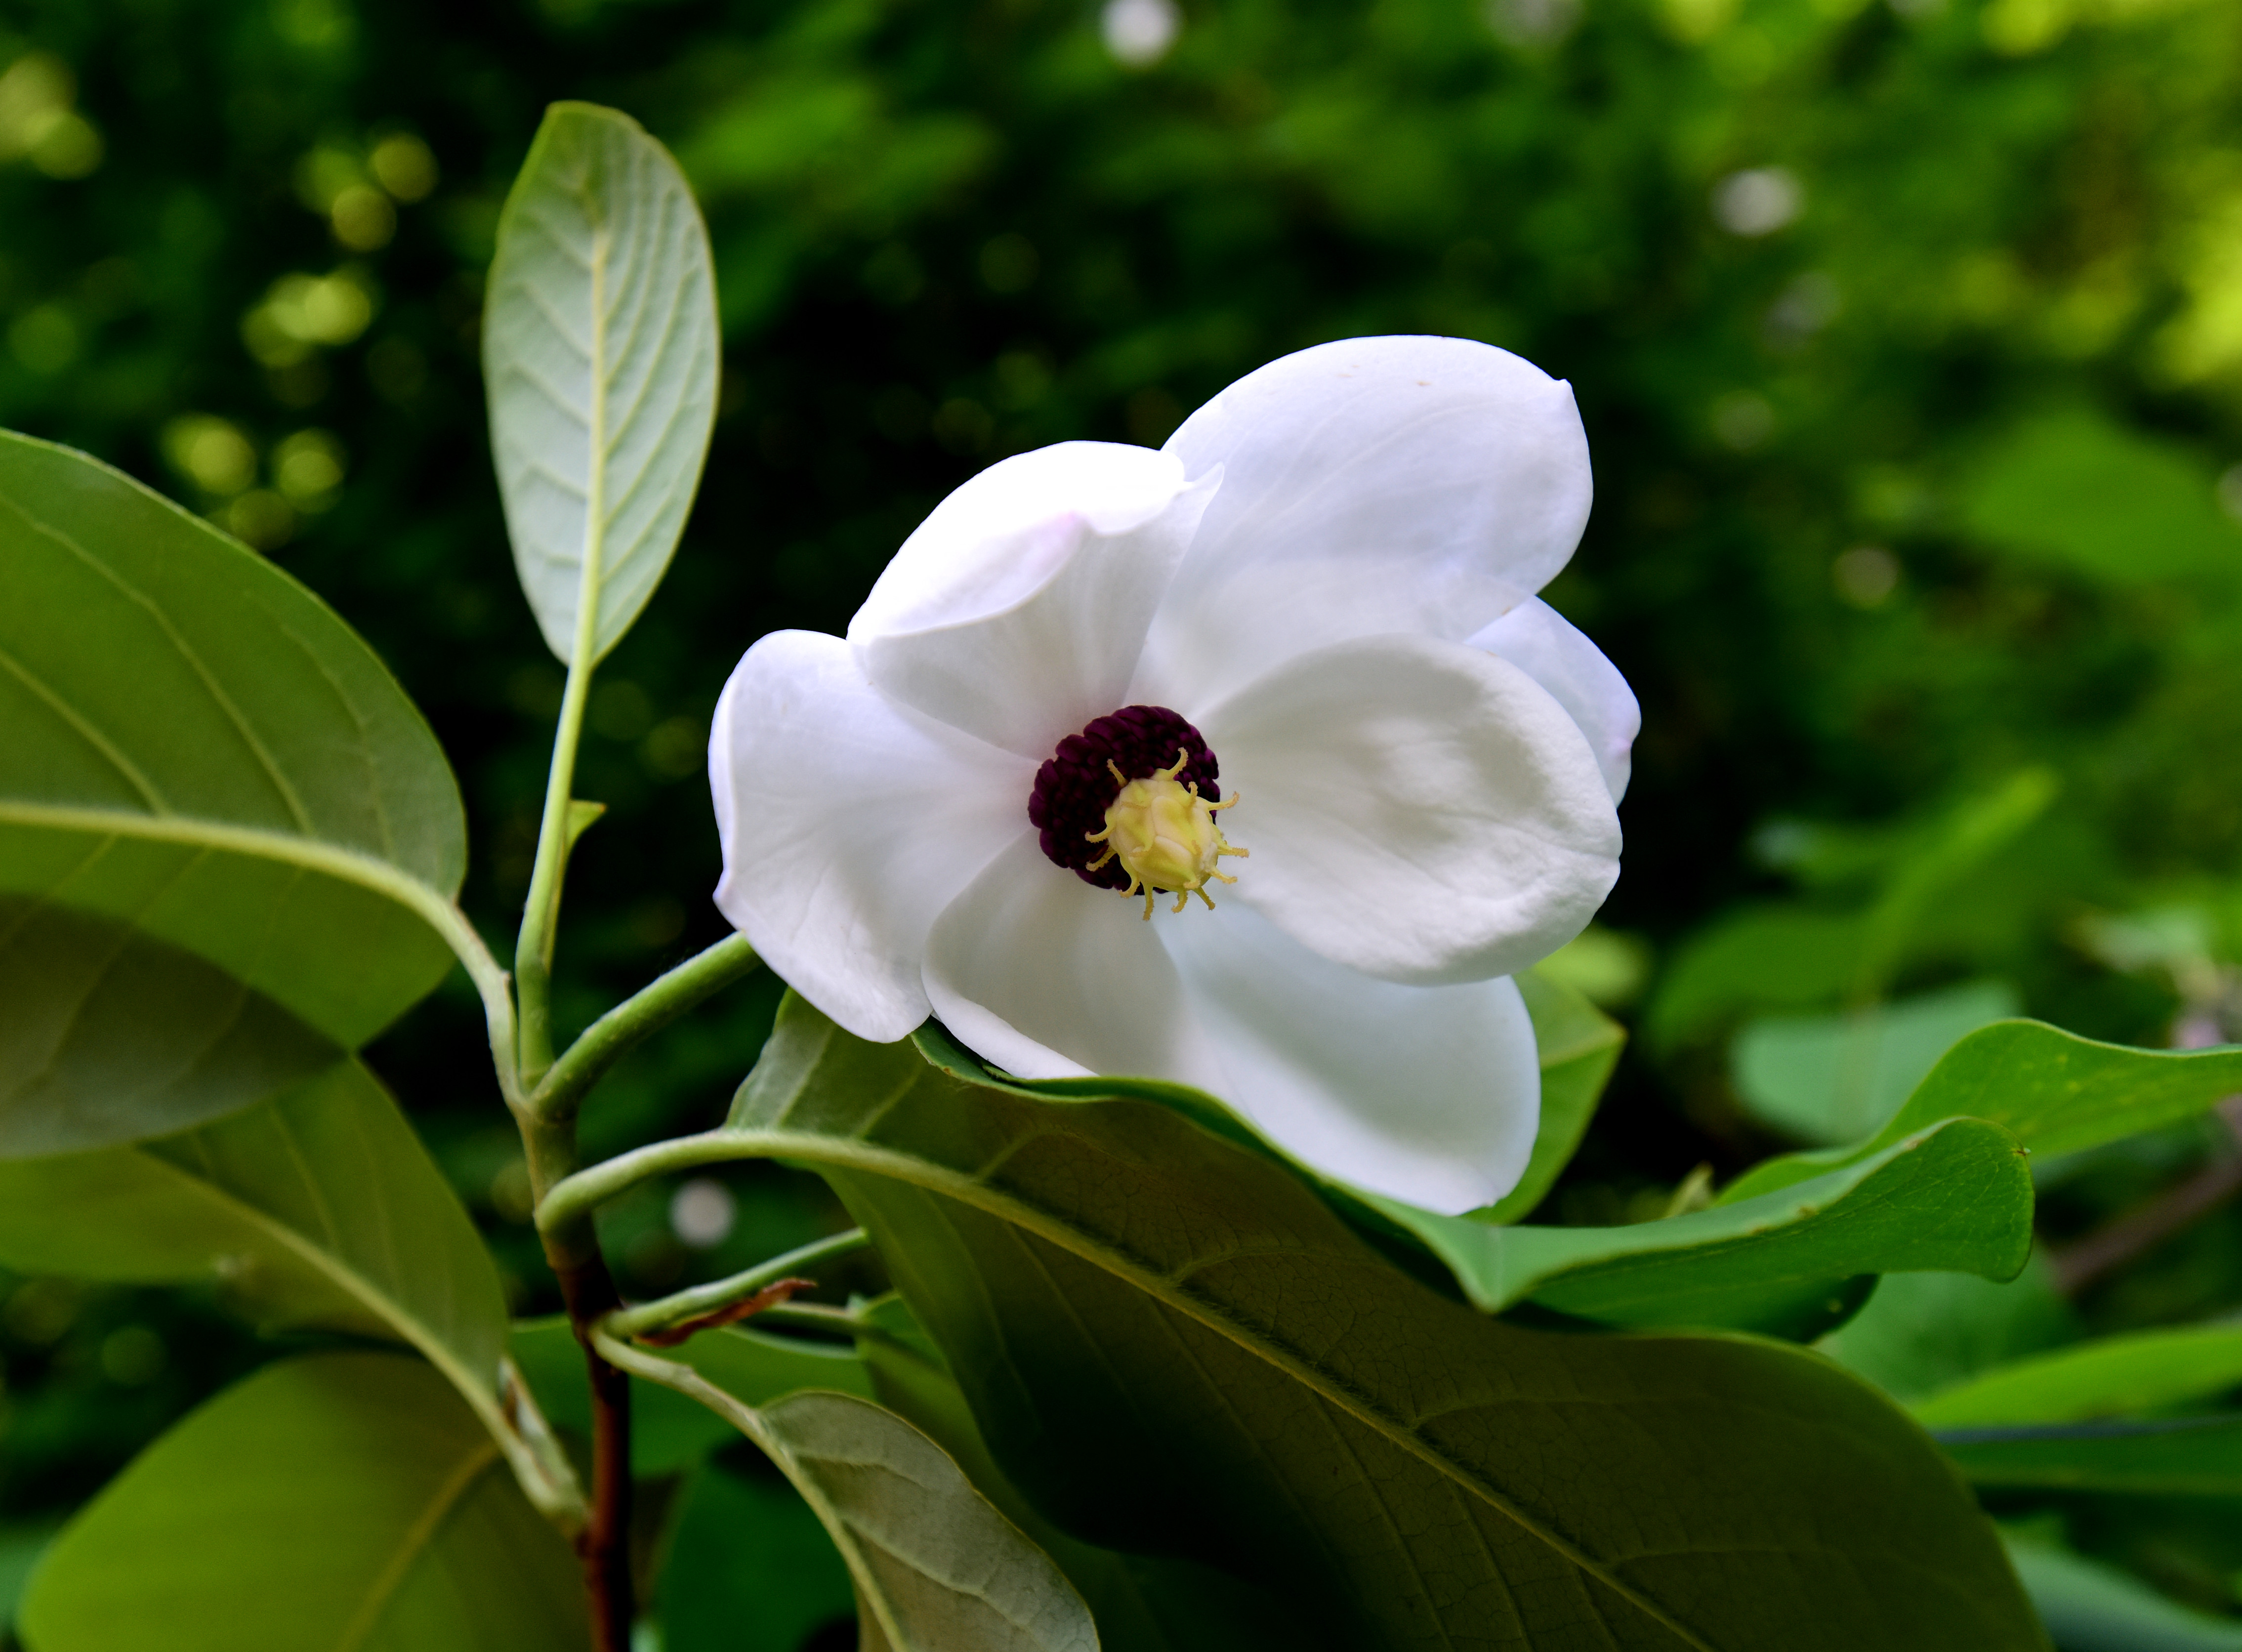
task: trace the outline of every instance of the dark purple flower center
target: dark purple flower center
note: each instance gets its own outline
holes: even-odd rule
[[[1095,719],[1078,734],[1066,736],[1038,770],[1028,807],[1029,819],[1039,829],[1041,848],[1049,859],[1096,886],[1124,891],[1131,880],[1116,858],[1093,871],[1090,864],[1108,854],[1104,845],[1088,841],[1091,834],[1105,830],[1105,815],[1125,781],[1142,779],[1169,769],[1181,752],[1187,761],[1175,778],[1181,783],[1197,782],[1198,795],[1211,803],[1221,802],[1218,762],[1200,733],[1178,713],[1163,707],[1137,705]],[[1108,763],[1118,769],[1124,781],[1117,781]]]

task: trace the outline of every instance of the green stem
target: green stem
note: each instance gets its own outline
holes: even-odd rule
[[[552,1064],[527,1101],[532,1111],[543,1118],[572,1116],[586,1094],[636,1045],[724,987],[755,969],[762,962],[742,936],[735,934],[683,962],[604,1015]]]
[[[654,1143],[557,1179],[540,1192],[535,1217],[540,1232],[550,1232],[587,1221],[592,1211],[647,1178],[706,1164],[768,1156],[769,1150],[747,1136],[721,1129]]]
[[[587,638],[579,635],[576,661],[570,667],[559,716],[535,860],[517,947],[514,972],[519,1004],[519,1065],[521,1084],[534,1090],[553,1062],[549,999],[551,968],[563,876],[573,835],[570,821],[574,771],[593,668]]]
[[[628,1339],[718,1313],[779,1279],[828,1259],[859,1249],[869,1242],[865,1230],[859,1228],[810,1243],[728,1278],[681,1291],[654,1301],[627,1308],[609,1315],[601,1326],[610,1335]]]

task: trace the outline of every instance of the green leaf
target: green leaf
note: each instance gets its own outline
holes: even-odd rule
[[[890,1295],[866,1308],[867,1332],[857,1346],[881,1400],[940,1445],[979,1490],[1064,1570],[1093,1612],[1102,1652],[1298,1652],[1328,1645],[1324,1628],[1286,1597],[1187,1560],[1124,1554],[1072,1539],[1044,1520],[996,1464],[964,1397],[935,1344],[920,1329],[900,1298]]]
[[[1943,1447],[1973,1483],[1996,1487],[2080,1490],[2227,1498],[2242,1497],[2242,1416],[2229,1415],[2165,1421],[1942,1430],[1937,1436]]]
[[[587,1645],[580,1575],[566,1543],[524,1501],[487,1432],[438,1373],[413,1358],[364,1353],[314,1355],[268,1367],[212,1400],[151,1446],[65,1528],[40,1565],[23,1602],[20,1623],[30,1652],[566,1652]]]
[[[863,1644],[912,1652],[1095,1652],[1098,1641],[1090,1613],[1063,1573],[988,1501],[940,1447],[900,1416],[874,1403],[836,1392],[801,1391],[765,1407],[748,1406],[681,1364],[600,1336],[599,1348],[617,1367],[688,1393],[731,1422],[777,1466],[813,1510],[846,1561],[859,1601]]]
[[[1863,915],[1816,911],[1789,905],[1744,907],[1718,919],[1688,939],[1667,969],[1647,1009],[1643,1032],[1654,1048],[1668,1048],[1706,1031],[1740,1010],[1802,1007],[1826,1003],[1842,994],[1856,977],[1868,930]]]
[[[856,1608],[850,1575],[813,1512],[790,1487],[775,1476],[753,1479],[708,1463],[695,1473],[685,1487],[656,1594],[663,1652],[741,1652],[747,1648],[783,1652],[802,1647],[823,1623],[849,1617]],[[737,1432],[721,1423],[726,1438],[737,1441]]]
[[[1781,1335],[1820,1334],[1825,1314],[1847,1309],[1837,1286],[1854,1276],[1939,1268],[2010,1279],[2022,1268],[2031,1251],[2033,1190],[2024,1159],[2006,1131],[1975,1119],[1952,1119],[1896,1145],[1869,1160],[1759,1199],[1621,1228],[1488,1226],[1379,1200],[1377,1206],[1423,1239],[1451,1269],[1473,1305],[1493,1313],[1526,1300],[1581,1318],[1632,1326],[1723,1326]]]
[[[822,1170],[874,1234],[906,1298],[942,1345],[1001,1466],[1046,1517],[1085,1542],[1194,1556],[1290,1594],[1351,1648],[1490,1641],[1559,1645],[1598,1622],[1607,1640],[1641,1648],[1997,1649],[2040,1644],[1997,1546],[1947,1467],[1886,1400],[1818,1357],[1747,1340],[1551,1336],[1500,1324],[1421,1287],[1382,1262],[1294,1176],[1151,1104],[1054,1103],[927,1065],[913,1046],[865,1044],[790,998],[725,1128],[695,1142],[696,1155],[780,1155]]]
[[[2143,1413],[2221,1396],[2242,1385],[2242,1326],[2224,1323],[2112,1336],[2006,1364],[1916,1402],[1910,1407],[1926,1427],[1946,1428],[1985,1425],[2058,1424]]]
[[[2218,507],[2215,470],[2185,448],[2117,425],[2093,409],[2083,408],[2037,418],[2014,431],[1986,456],[1962,494],[1962,525],[1978,539],[2083,573],[2100,581],[2123,585],[2207,573],[2230,581],[2242,571],[2242,535]]]
[[[2003,1533],[2010,1557],[2037,1612],[2064,1652],[2242,1652],[2242,1623],[2181,1607],[2126,1573],[2080,1556],[2056,1544],[2012,1533]]]
[[[507,1325],[502,1285],[471,1219],[393,1101],[362,1065],[350,1061],[285,1097],[185,1134],[142,1144],[32,1161],[0,1162],[0,1264],[23,1272],[152,1285],[218,1277],[246,1309],[271,1326],[319,1326],[402,1340],[418,1349],[448,1378],[527,1473],[536,1474],[505,1420],[499,1389]]]
[[[0,1044],[0,1158],[64,1152],[172,1132],[263,1099],[380,1031],[442,978],[456,949],[480,948],[453,903],[466,859],[464,822],[456,787],[431,732],[371,649],[317,598],[244,547],[104,464],[51,444],[0,432],[0,989],[8,994]]]
[[[701,1333],[668,1356],[683,1362],[742,1403],[758,1407],[803,1388],[824,1389],[874,1398],[873,1384],[856,1353],[847,1346],[770,1335],[742,1326]],[[633,1379],[632,1453],[634,1473],[648,1478],[685,1471],[738,1435],[735,1426],[695,1400],[657,1383]],[[551,1424],[588,1438],[593,1424],[585,1358],[565,1316],[516,1322],[509,1340],[514,1359]]]
[[[1540,1121],[1531,1158],[1517,1185],[1498,1203],[1473,1214],[1472,1219],[1496,1223],[1515,1222],[1531,1212],[1542,1200],[1578,1149],[1626,1040],[1625,1028],[1596,1008],[1582,993],[1536,969],[1520,972],[1515,978],[1534,1026],[1539,1052],[1541,1087]]]
[[[502,212],[484,320],[484,358],[494,453],[518,573],[547,645],[562,661],[589,665],[608,651],[644,608],[673,556],[695,495],[713,426],[720,364],[713,267],[705,228],[687,183],[669,153],[625,114],[590,104],[559,102],[549,108]]]
[[[1937,1272],[1893,1274],[1882,1279],[1870,1300],[1849,1322],[1817,1344],[1820,1350],[1905,1402],[1956,1386],[1990,1368],[2077,1339],[2077,1318],[2056,1288],[2045,1261],[2036,1259],[2014,1280],[2001,1284],[1965,1273]]]
[[[1949,1051],[1890,1121],[1871,1138],[1854,1147],[1788,1155],[1765,1161],[1741,1177],[1721,1195],[1722,1204],[1757,1197],[1879,1154],[1894,1143],[1943,1118],[1970,1116],[2000,1124],[2036,1155],[2072,1152],[2195,1117],[2242,1087],[2242,1045],[2191,1051],[2151,1051],[2100,1043],[2034,1021],[2000,1022],[1970,1034]]]
[[[2004,982],[1982,981],[1845,1013],[1759,1019],[1742,1027],[1731,1048],[1735,1085],[1748,1113],[1775,1129],[1816,1145],[1850,1144],[1875,1132],[1890,1119],[1948,1049],[1963,1036],[1995,1021],[2017,1016],[2021,1006],[2016,991]]]
[[[760,1411],[766,1445],[819,1515],[842,1550],[874,1617],[898,1652],[992,1652],[1048,1649],[1092,1652],[1098,1643],[1089,1610],[1057,1567],[977,1493],[952,1461],[920,1432],[879,1406],[838,1393],[798,1393]]]

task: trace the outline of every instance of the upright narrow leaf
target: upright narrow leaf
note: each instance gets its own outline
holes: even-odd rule
[[[484,321],[485,363],[493,447],[517,570],[547,644],[563,662],[593,663],[616,642],[646,605],[674,554],[698,483],[714,420],[720,365],[715,286],[706,231],[687,182],[668,151],[626,115],[594,105],[563,102],[550,107],[502,212]]]
[[[268,1367],[205,1405],[144,1453],[64,1529],[43,1560],[23,1601],[20,1626],[30,1652],[581,1652],[588,1643],[579,1572],[565,1542],[522,1499],[490,1438],[441,1379],[420,1360],[376,1353],[316,1355]]]
[[[376,1033],[435,984],[469,933],[453,903],[466,860],[464,819],[455,784],[431,732],[373,652],[313,594],[239,544],[108,467],[64,448],[3,432],[0,438],[0,1158],[57,1152],[170,1132],[266,1098]]]
[[[2212,1400],[2242,1385],[2242,1325],[2225,1322],[2180,1327],[2166,1327],[2108,1337],[2005,1363],[1918,1400],[1910,1407],[1926,1427],[1939,1428],[1992,1425],[2057,1424],[2148,1413],[2181,1404]]]
[[[864,1044],[792,1000],[724,1129],[703,1138],[705,1155],[777,1155],[818,1165],[874,1232],[907,1299],[943,1348],[1001,1466],[1042,1512],[1075,1536],[1115,1548],[1195,1555],[1296,1595],[1351,1649],[1509,1644],[1936,1652],[2038,1648],[2039,1635],[1996,1542],[1950,1467],[1890,1401],[1823,1360],[1771,1345],[1730,1339],[1551,1336],[1509,1326],[1433,1293],[1380,1261],[1296,1177],[1150,1103],[1049,1101],[928,1065],[913,1047]]]

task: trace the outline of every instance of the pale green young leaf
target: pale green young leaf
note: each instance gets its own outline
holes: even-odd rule
[[[2051,1156],[2088,1148],[2195,1117],[2242,1088],[2242,1045],[2191,1051],[2155,1051],[2099,1043],[2041,1023],[2018,1020],[1997,1023],[1964,1037],[1944,1055],[1890,1122],[1868,1140],[1855,1146],[1782,1156],[1755,1166],[1722,1193],[1722,1203],[1755,1198],[1865,1159],[1944,1118],[1970,1116],[2001,1125],[2033,1154]]]
[[[582,1652],[587,1642],[581,1575],[566,1543],[522,1497],[490,1436],[441,1377],[418,1359],[380,1353],[329,1353],[271,1365],[203,1406],[141,1454],[66,1527],[40,1562],[23,1603],[19,1625],[29,1652]]]
[[[453,904],[466,859],[463,812],[452,776],[429,729],[371,649],[314,595],[238,543],[104,464],[54,445],[0,433],[0,1158],[64,1152],[170,1132],[263,1099],[379,1031],[441,979],[455,950],[479,946]]]
[[[1450,1267],[1474,1305],[1493,1313],[1527,1299],[1580,1318],[1634,1326],[1721,1326],[1787,1335],[1844,1280],[1859,1275],[1938,1269],[2010,1279],[2022,1268],[2031,1247],[2033,1189],[2024,1159],[2006,1132],[1977,1119],[1950,1119],[1866,1161],[1753,1200],[1617,1228],[1491,1226],[1378,1200],[1379,1207],[1426,1241]]]
[[[507,1321],[501,1282],[470,1218],[392,1099],[361,1064],[350,1060],[284,1097],[178,1137],[59,1157],[0,1163],[0,1265],[22,1272],[151,1285],[216,1278],[243,1309],[269,1326],[335,1328],[406,1342],[429,1358],[499,1438],[512,1443],[499,1393]]]
[[[714,421],[720,362],[712,259],[700,212],[674,158],[626,114],[583,103],[552,104],[502,211],[483,319],[484,360],[494,455],[518,573],[547,645],[562,661],[588,666],[609,651],[647,604],[675,552],[696,489]]]
[[[2181,1404],[2212,1400],[2242,1387],[2242,1324],[2218,1323],[2115,1335],[2016,1360],[1916,1400],[1910,1407],[1923,1425],[1935,1429],[1995,1425],[2059,1424],[2138,1414]]]
[[[864,1044],[792,999],[726,1126],[680,1148],[676,1158],[778,1155],[819,1167],[874,1233],[905,1296],[945,1351],[998,1463],[1045,1517],[1085,1542],[1191,1554],[1290,1594],[1353,1649],[1483,1640],[1555,1645],[1599,1622],[1605,1640],[1645,1649],[2020,1649],[2042,1644],[2011,1574],[1951,1470],[1887,1400],[1817,1357],[1742,1339],[1557,1337],[1509,1326],[1427,1291],[1380,1261],[1293,1175],[1157,1105],[1131,1101],[1055,1103],[938,1070],[910,1046]]]

